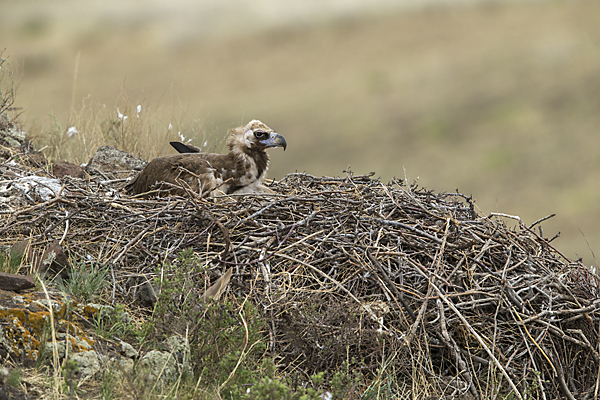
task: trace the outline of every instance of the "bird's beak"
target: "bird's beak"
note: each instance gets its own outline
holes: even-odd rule
[[[287,145],[286,139],[283,136],[278,134],[274,132],[271,132],[270,135],[269,139],[267,139],[260,142],[265,145],[267,147],[283,147],[285,152]]]

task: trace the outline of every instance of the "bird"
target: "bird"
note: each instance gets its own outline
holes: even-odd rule
[[[185,196],[191,191],[203,197],[208,196],[213,197],[221,193],[227,195],[236,194],[274,193],[262,184],[262,180],[265,176],[269,165],[269,157],[265,149],[276,147],[287,147],[286,139],[259,120],[253,119],[248,124],[232,129],[227,139],[229,154],[202,153],[198,147],[177,142],[170,143],[180,153],[152,159],[142,171],[125,185],[125,189],[129,194],[136,195],[158,190],[158,194],[165,194]]]

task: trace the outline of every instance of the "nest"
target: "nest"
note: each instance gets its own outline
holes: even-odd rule
[[[190,248],[207,263],[213,281],[229,268],[234,269],[227,295],[230,299],[249,299],[258,307],[268,329],[268,352],[276,358],[283,373],[294,373],[305,379],[317,371],[334,371],[344,365],[373,379],[393,379],[398,385],[431,393],[478,398],[510,393],[517,398],[589,398],[598,392],[599,340],[598,278],[579,262],[568,261],[541,233],[539,220],[528,227],[516,217],[499,214],[479,216],[470,198],[459,193],[433,193],[400,180],[385,184],[368,176],[318,177],[296,172],[270,185],[278,195],[212,199],[174,197],[158,199],[129,198],[118,191],[119,183],[97,179],[82,180],[65,178],[60,196],[1,215],[0,235],[5,246],[29,236],[38,247],[60,237],[71,253],[109,263],[113,271],[111,301],[133,302],[139,285],[154,276],[157,266],[173,261],[179,252]],[[509,228],[507,217],[518,220]]]

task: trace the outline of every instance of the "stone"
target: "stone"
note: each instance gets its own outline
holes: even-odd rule
[[[100,371],[100,364],[98,354],[94,351],[84,351],[82,352],[75,353],[70,356],[70,360],[77,362],[79,367],[79,374],[80,379],[84,379],[88,377],[92,377]]]
[[[138,353],[133,346],[132,346],[128,343],[121,341],[120,344],[121,345],[120,350],[120,354],[125,357],[132,359],[137,357]]]
[[[136,294],[137,301],[138,299],[142,305],[151,308],[153,308],[158,299],[157,297],[158,291],[156,287],[155,287],[151,282],[147,281],[141,285],[138,290]]]
[[[128,153],[110,146],[101,146],[87,164],[86,168],[87,172],[93,175],[98,175],[105,176],[106,173],[113,173],[120,171],[142,170],[147,163],[147,161],[129,154]]]
[[[68,278],[70,266],[67,256],[60,245],[58,240],[54,240],[45,250],[37,266],[38,270],[40,273],[44,272],[49,273],[54,276],[58,275],[63,279]]]
[[[63,295],[49,294],[50,300],[49,302],[44,292],[28,292],[18,295],[13,292],[0,290],[0,350],[4,350],[6,354],[15,360],[29,360],[36,361],[41,352],[49,350],[51,353],[54,349],[51,339],[44,343],[40,341],[50,321],[50,308],[52,310],[57,328],[56,343],[56,349],[61,355],[90,350],[95,340],[80,327],[77,316],[72,311],[76,312],[89,320],[95,318],[94,314],[89,314],[84,307],[79,305],[71,298],[66,305]],[[68,336],[64,332],[68,329]],[[65,342],[69,344],[67,349]]]
[[[158,380],[163,384],[173,383],[177,379],[178,371],[176,360],[169,352],[165,352],[153,350],[144,355],[139,361],[136,372],[147,378],[151,382]]]
[[[86,178],[86,173],[82,167],[76,164],[65,161],[57,161],[52,166],[52,174],[57,178],[62,178],[65,176],[70,176],[76,178]]]
[[[0,272],[0,289],[3,290],[16,291],[16,292],[34,287],[35,287],[35,283],[32,277],[22,275]]]

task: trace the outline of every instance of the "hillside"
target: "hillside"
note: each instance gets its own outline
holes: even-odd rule
[[[16,106],[21,107],[26,129],[51,158],[86,162],[100,145],[110,144],[147,159],[169,152],[168,140],[177,140],[177,133],[219,151],[226,131],[252,118],[261,119],[294,142],[284,154],[274,154],[270,174],[277,179],[299,170],[318,176],[340,175],[349,164],[359,175],[375,171],[384,182],[406,175],[424,187],[473,194],[483,214],[503,210],[532,222],[551,213],[558,214],[544,225],[549,237],[562,232],[555,244],[571,258],[582,257],[586,265],[595,264],[592,251],[598,253],[600,208],[599,102],[600,36],[600,3],[593,1],[461,1],[410,9],[334,14],[325,4],[336,3],[342,8],[357,2],[302,2],[307,9],[263,1],[242,6],[239,1],[217,6],[215,2],[156,1],[115,5],[115,1],[61,0],[46,4],[35,1],[0,2],[0,47],[18,72],[20,87]],[[115,137],[109,141],[95,125],[117,118],[117,109],[133,121],[138,104],[145,122],[137,149]],[[66,136],[70,127],[78,129],[79,136]]]
[[[344,177],[321,177],[295,172],[269,184],[275,195],[209,198],[194,197],[136,198],[123,194],[121,185],[136,172],[108,161],[104,169],[90,159],[82,177],[56,177],[56,170],[33,150],[14,124],[9,127],[0,139],[2,179],[0,187],[0,244],[12,252],[3,267],[12,266],[18,243],[26,242],[29,250],[21,250],[15,272],[36,276],[38,286],[18,293],[0,291],[2,308],[0,345],[6,355],[4,390],[25,398],[171,398],[265,399],[270,398],[444,398],[592,398],[597,387],[598,355],[598,278],[581,263],[567,259],[542,235],[541,220],[528,225],[508,214],[479,215],[469,195],[428,191],[400,179],[387,184],[370,176],[346,172]],[[516,228],[506,227],[505,219],[517,219]],[[121,154],[106,147],[98,151]],[[8,334],[19,326],[20,335]]]

